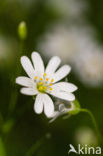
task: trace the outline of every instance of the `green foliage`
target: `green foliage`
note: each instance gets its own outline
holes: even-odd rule
[[[12,119],[7,120],[2,126],[2,129],[3,133],[9,133],[14,125],[14,120]]]

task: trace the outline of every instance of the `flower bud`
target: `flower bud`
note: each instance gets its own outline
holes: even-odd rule
[[[20,24],[18,26],[18,33],[19,37],[21,40],[25,40],[27,36],[27,30],[26,23],[24,21],[20,22]]]

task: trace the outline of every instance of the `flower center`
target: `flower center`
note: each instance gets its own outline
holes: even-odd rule
[[[42,82],[38,82],[37,87],[38,91],[42,93],[45,93],[47,91],[47,87],[46,84],[45,84]]]
[[[48,84],[49,78],[46,77],[46,73],[44,73],[43,78],[41,76],[38,81],[38,77],[36,75],[34,78],[35,82],[37,82],[37,90],[42,93],[44,93],[48,90],[51,91],[54,89],[52,88],[51,87],[54,80],[52,78],[51,80]]]

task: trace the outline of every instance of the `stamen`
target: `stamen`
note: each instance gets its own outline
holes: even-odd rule
[[[42,90],[42,86],[41,85],[38,89],[39,91]]]
[[[51,79],[51,82],[55,81],[53,80],[55,79]]]
[[[50,80],[48,79],[50,78],[46,78],[46,81]]]
[[[44,86],[44,90],[47,90],[47,88],[48,87]]]
[[[40,82],[41,81],[44,79],[40,78]]]
[[[46,75],[48,74],[44,73],[44,77],[46,77]]]
[[[38,77],[36,76],[34,78],[36,81]]]
[[[43,85],[43,82],[39,82],[39,85]]]
[[[54,90],[52,89],[54,88],[49,88],[50,91]]]
[[[48,87],[43,85],[45,84],[39,84],[41,83],[40,81],[37,85],[37,88],[39,92],[44,93],[46,92],[47,88]]]
[[[52,83],[50,83],[49,86],[52,86]]]

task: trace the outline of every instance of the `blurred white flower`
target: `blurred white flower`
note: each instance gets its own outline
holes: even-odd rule
[[[84,83],[86,85],[94,87],[97,86],[101,85],[102,82],[103,84],[103,49],[102,49],[95,45],[90,46],[88,45],[86,49],[85,47],[85,50],[79,54],[75,60],[74,67],[75,71],[78,76],[80,81]]]
[[[92,39],[92,37],[91,37],[93,33],[91,29],[91,28],[68,27],[64,25],[57,25],[52,28],[52,29],[49,33],[45,34],[45,36],[38,41],[38,50],[43,51],[45,55],[49,57],[50,56],[57,55],[61,57],[63,61],[63,62],[67,62],[72,63],[74,59],[78,54],[79,52],[84,50],[91,41]]]
[[[76,143],[77,144],[81,144],[83,147],[83,145],[94,146],[98,145],[98,141],[97,137],[95,133],[91,128],[87,127],[80,127],[80,128],[76,130],[74,137],[75,136],[74,138]]]
[[[49,120],[50,123],[57,119],[59,117],[63,115],[68,115],[64,117],[69,117],[69,112],[73,110],[74,108],[74,103],[72,102],[61,102],[61,101],[57,103],[55,109],[56,107],[56,109],[53,114],[50,121]]]
[[[64,17],[66,17],[66,16],[72,18],[73,20],[73,18],[75,19],[79,17],[79,19],[78,20],[82,19],[80,17],[84,17],[83,16],[88,8],[89,7],[87,2],[82,0],[49,0],[49,1],[47,0],[46,3],[46,5],[50,8],[51,8],[58,13],[65,16]]]
[[[25,87],[20,90],[20,92],[23,94],[30,95],[32,96],[37,95],[36,98],[35,102],[34,107],[35,112],[39,114],[42,113],[43,109],[46,116],[48,117],[52,116],[52,115],[54,111],[54,105],[52,100],[49,96],[48,94],[55,96],[55,97],[69,101],[71,101],[75,100],[75,98],[74,94],[72,94],[77,88],[76,86],[70,83],[64,82],[59,82],[58,81],[59,81],[68,75],[71,69],[72,68],[68,65],[64,65],[60,68],[57,71],[57,69],[59,66],[61,61],[59,57],[55,56],[51,58],[45,70],[43,61],[41,57],[38,52],[33,52],[31,56],[32,58],[33,64],[32,66],[31,62],[28,57],[24,56],[21,57],[21,63],[29,78],[23,76],[16,78],[16,83],[20,84],[21,85]],[[34,64],[34,68],[33,66]]]

